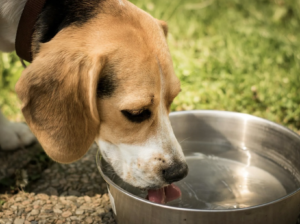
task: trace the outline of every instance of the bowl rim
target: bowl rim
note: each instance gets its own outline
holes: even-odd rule
[[[104,174],[101,168],[101,163],[100,158],[102,157],[99,148],[96,154],[96,165],[102,177],[103,177],[107,184],[111,185],[121,192],[129,197],[139,201],[143,203],[146,203],[152,206],[179,211],[194,212],[213,213],[211,212],[217,213],[234,212],[247,211],[269,206],[271,205],[287,199],[300,192],[300,187],[286,195],[281,197],[277,199],[266,203],[248,207],[244,208],[224,209],[214,209],[216,210],[208,209],[196,209],[176,207],[172,206],[155,203],[137,196],[126,191],[113,182],[111,179]],[[183,114],[218,114],[222,113],[228,115],[233,115],[256,120],[270,124],[279,128],[296,137],[300,140],[300,135],[299,135],[290,129],[281,125],[263,118],[258,117],[253,115],[237,112],[226,111],[216,110],[190,110],[186,111],[178,111],[170,113],[170,117]]]

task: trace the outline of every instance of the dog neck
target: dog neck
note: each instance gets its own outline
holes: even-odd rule
[[[15,49],[15,42],[18,25],[21,15],[27,0],[0,0],[0,51],[8,52],[16,50]]]

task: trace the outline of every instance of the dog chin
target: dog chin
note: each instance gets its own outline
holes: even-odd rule
[[[152,183],[148,180],[141,178],[141,174],[134,175],[134,171],[131,175],[130,173],[130,178],[127,178],[128,174],[127,177],[122,171],[118,170],[118,167],[113,167],[109,160],[106,160],[104,156],[103,158],[109,166],[113,171],[120,179],[127,184],[140,189],[141,190],[159,189],[168,185],[169,184],[163,183],[165,182],[158,181],[154,183]]]
[[[124,153],[126,151],[119,149],[123,147],[121,147],[108,142],[100,140],[98,141],[99,149],[101,153],[103,158],[111,169],[112,169],[115,174],[125,182],[130,185],[144,190],[153,189],[157,189],[167,185],[156,173],[152,173],[143,166],[147,163],[149,166],[149,161],[145,161],[141,158],[136,157],[132,155],[131,159],[128,154]],[[151,168],[155,166],[155,164],[151,164]]]
[[[142,172],[140,173],[131,172],[129,171],[126,173],[119,169],[121,167],[119,166],[114,167],[111,163],[109,159],[108,161],[107,158],[103,157],[103,158],[106,162],[112,171],[114,173],[124,182],[127,184],[140,189],[140,190],[159,189],[163,187],[169,185],[164,182],[157,179],[160,179],[158,178],[157,177],[155,182],[151,182],[151,180],[143,178],[143,174]],[[151,179],[153,180],[154,178]]]

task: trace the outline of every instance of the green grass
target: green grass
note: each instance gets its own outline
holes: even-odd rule
[[[177,0],[162,1],[134,0],[133,3],[147,11],[155,17],[167,21],[169,25],[169,33],[168,40],[176,72],[182,83],[182,92],[175,100],[172,106],[173,110],[207,109],[236,111],[251,114],[277,122],[296,130],[300,129],[300,44],[300,0],[254,0],[250,1],[232,0],[187,0],[183,1]],[[8,116],[14,119],[20,119],[19,104],[13,92],[13,87],[21,71],[21,65],[16,59],[15,55],[2,54],[2,78],[0,94],[0,105]]]
[[[10,119],[17,121],[22,121],[24,120],[20,110],[21,104],[19,100],[14,91],[14,87],[17,81],[20,76],[23,69],[21,63],[15,53],[8,54],[0,52],[0,107],[2,112]]]

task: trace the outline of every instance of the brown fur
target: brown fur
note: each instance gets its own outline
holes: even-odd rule
[[[101,135],[102,139],[115,144],[124,143],[131,144],[142,143],[156,132],[159,118],[157,113],[159,104],[162,100],[165,104],[165,110],[169,111],[170,103],[180,90],[179,80],[175,75],[170,55],[165,37],[168,29],[166,23],[155,19],[129,2],[124,1],[125,6],[120,5],[115,1],[108,1],[102,5],[102,13],[80,27],[74,26],[67,27],[61,31],[50,41],[40,45],[39,53],[35,54],[33,62],[23,73],[16,86],[16,90],[23,103],[23,113],[29,126],[40,142],[48,155],[53,159],[61,163],[69,163],[79,159],[85,154],[95,139]],[[97,83],[101,78],[103,68],[107,65],[114,68],[118,87],[112,96],[108,98],[96,98]],[[153,115],[151,119],[141,124],[134,124],[127,120],[119,111],[124,110],[139,110],[145,108],[151,109]],[[164,80],[163,85],[164,93],[161,98],[161,81],[160,66]]]

